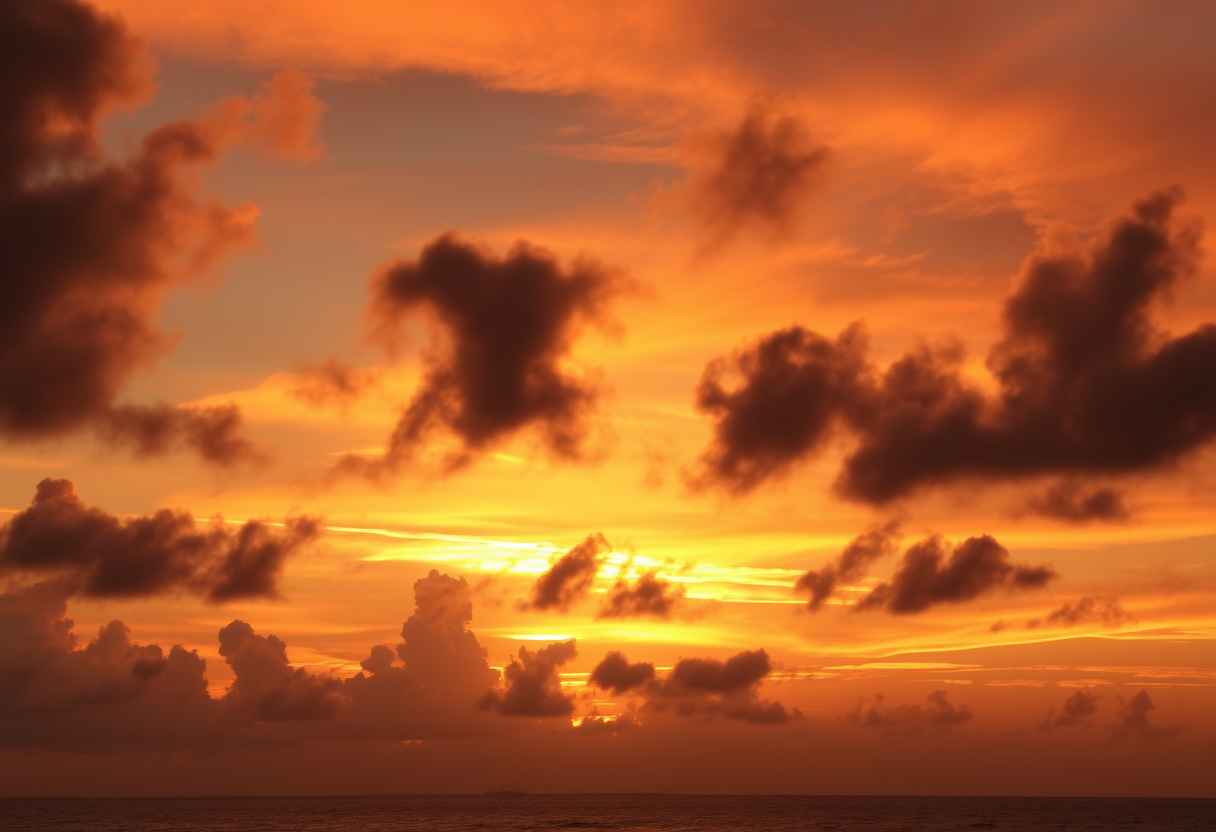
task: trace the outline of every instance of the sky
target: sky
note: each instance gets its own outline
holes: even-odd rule
[[[148,0],[15,0],[0,10],[0,211],[4,211],[0,368],[0,795],[101,795],[540,791],[1216,795],[1216,527],[1216,272],[1205,233],[1216,217],[1216,67],[1207,42],[1216,10],[1204,3],[851,4],[674,2],[613,4],[222,0],[185,7]]]

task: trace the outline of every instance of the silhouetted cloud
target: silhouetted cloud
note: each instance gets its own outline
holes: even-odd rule
[[[924,705],[905,704],[894,706],[887,705],[883,695],[878,694],[868,701],[859,702],[857,707],[850,715],[850,720],[856,724],[888,733],[914,733],[926,730],[947,731],[973,720],[973,711],[966,705],[955,705],[950,702],[947,690],[937,690],[929,694]]]
[[[115,444],[128,445],[140,456],[159,456],[181,447],[192,448],[205,461],[222,466],[263,462],[267,457],[241,434],[242,418],[239,408],[231,405],[202,408],[188,408],[165,405],[147,406],[124,405],[111,408],[98,422],[98,432],[102,438]]]
[[[810,570],[800,577],[793,588],[796,593],[805,593],[809,595],[807,607],[812,612],[817,611],[832,595],[839,581],[855,581],[864,577],[866,568],[874,561],[894,553],[899,530],[898,521],[890,521],[882,526],[874,528],[854,538],[835,561],[818,570]]]
[[[880,505],[924,487],[970,478],[1011,479],[1055,474],[1116,474],[1153,470],[1172,463],[1216,436],[1216,389],[1205,381],[1216,372],[1216,325],[1205,325],[1184,336],[1167,337],[1154,326],[1150,310],[1197,266],[1200,236],[1196,228],[1173,219],[1181,192],[1169,190],[1145,198],[1086,254],[1039,254],[1028,260],[1019,286],[1004,306],[1004,335],[989,353],[988,364],[1000,388],[993,397],[967,381],[961,372],[962,348],[920,348],[877,374],[866,362],[864,340],[854,324],[835,343],[800,328],[779,331],[729,361],[710,363],[697,393],[698,405],[715,419],[714,438],[702,461],[700,479],[738,493],[749,491],[819,449],[834,425],[848,430],[858,441],[846,458],[835,487],[843,496]],[[728,392],[719,380],[727,368],[736,370],[741,382]]]
[[[284,641],[273,635],[258,636],[251,626],[236,619],[219,631],[219,652],[232,669],[235,679],[224,699],[234,707],[248,711],[263,721],[288,721],[333,719],[343,703],[341,679],[322,676],[289,665]]]
[[[570,605],[586,596],[590,590],[599,567],[602,554],[612,548],[602,534],[593,534],[569,551],[539,577],[533,587],[531,598],[524,606],[534,609],[553,609],[566,610]]]
[[[1026,508],[1033,513],[1073,523],[1083,523],[1093,521],[1119,521],[1128,519],[1129,513],[1122,492],[1108,487],[1087,488],[1075,480],[1064,480],[1049,487],[1042,494],[1034,496],[1027,501]]]
[[[858,602],[856,609],[863,610],[882,608],[897,615],[918,613],[938,604],[963,602],[1000,589],[1011,590],[1037,589],[1045,585],[1057,575],[1050,567],[1010,563],[1008,551],[993,538],[986,536],[968,538],[948,554],[944,540],[939,536],[930,537],[908,548],[892,580],[880,584]]]
[[[192,591],[214,602],[250,597],[271,597],[277,594],[276,581],[286,559],[320,534],[320,522],[311,518],[289,519],[281,531],[254,520],[247,522],[234,532],[220,522],[201,530],[190,515],[166,510],[125,521],[82,503],[70,481],[46,479],[39,483],[30,507],[16,514],[0,531],[0,570],[33,574],[55,574],[67,577],[82,594],[101,597],[129,597],[176,591]]]
[[[855,325],[833,342],[799,327],[778,331],[729,359],[717,359],[706,367],[696,391],[696,406],[716,419],[713,439],[693,477],[693,485],[719,484],[738,494],[748,492],[770,478],[784,473],[795,461],[820,448],[842,416],[865,392],[866,340],[861,329]],[[737,378],[741,384],[727,386]]]
[[[1083,690],[1078,690],[1070,694],[1058,711],[1054,707],[1049,711],[1042,724],[1044,730],[1082,726],[1088,724],[1097,713],[1099,700],[1098,696],[1091,691]]]
[[[774,233],[786,233],[828,157],[827,148],[812,142],[804,125],[794,116],[776,117],[761,110],[754,110],[746,116],[735,130],[720,139],[714,166],[700,182],[696,190],[697,206],[715,243],[725,242],[742,229],[754,224]]]
[[[390,342],[396,338],[405,320],[422,310],[431,313],[446,337],[444,344],[426,354],[427,371],[421,387],[401,416],[382,459],[371,460],[354,456],[344,459],[339,469],[373,476],[393,471],[410,462],[418,448],[436,429],[446,429],[460,441],[462,449],[448,460],[449,469],[459,467],[521,429],[537,426],[552,454],[570,460],[582,456],[588,416],[596,401],[596,387],[562,367],[583,322],[601,322],[605,303],[622,285],[615,275],[588,260],[578,260],[566,270],[548,253],[521,241],[502,259],[446,233],[426,246],[417,260],[392,264],[379,274],[373,284],[370,314],[376,331]]]
[[[6,55],[0,98],[0,238],[5,279],[0,290],[0,434],[8,438],[59,436],[93,423],[121,434],[131,421],[127,409],[113,410],[114,401],[129,377],[164,351],[169,342],[155,329],[153,319],[164,291],[173,283],[205,268],[216,258],[249,238],[255,212],[250,207],[230,208],[197,200],[194,171],[215,159],[226,137],[218,126],[205,121],[168,123],[148,133],[134,157],[121,163],[106,159],[101,148],[99,122],[112,109],[136,101],[150,88],[149,61],[119,23],[74,0],[12,0],[0,12],[0,52]],[[192,415],[176,416],[182,427],[170,431],[210,461],[231,462],[228,451],[207,443],[204,429],[187,427]]]
[[[1117,599],[1086,596],[1074,602],[1064,604],[1044,617],[1029,620],[1026,625],[1028,629],[1043,626],[1069,627],[1084,623],[1100,623],[1108,627],[1117,627],[1134,619],[1125,611]]]
[[[598,614],[600,618],[649,617],[668,618],[683,598],[684,592],[682,588],[676,587],[670,582],[661,579],[652,571],[643,574],[632,584],[623,579],[617,581]]]
[[[1113,736],[1119,739],[1143,739],[1163,733],[1151,720],[1151,712],[1157,709],[1146,689],[1141,690],[1129,700],[1121,702]]]
[[[575,642],[571,640],[548,645],[534,652],[521,647],[516,658],[512,660],[504,670],[505,690],[490,692],[482,701],[482,708],[508,716],[551,717],[569,716],[574,711],[574,699],[562,692],[558,667],[576,657]]]
[[[655,678],[654,664],[645,662],[630,663],[621,652],[614,651],[607,654],[593,670],[589,678],[589,684],[620,694],[649,685]]]
[[[671,713],[681,716],[716,716],[759,724],[778,724],[802,717],[797,710],[789,711],[781,703],[759,700],[758,687],[773,668],[765,650],[743,651],[727,660],[693,658],[680,660],[664,679],[656,679],[654,665],[644,662],[632,663],[620,652],[611,652],[594,668],[588,683],[620,695],[632,693],[643,698],[642,712]]]

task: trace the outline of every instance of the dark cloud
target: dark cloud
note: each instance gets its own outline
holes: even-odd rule
[[[98,421],[98,432],[103,439],[116,444],[130,446],[138,456],[159,456],[181,447],[193,449],[204,461],[226,467],[241,463],[260,463],[267,458],[241,434],[242,418],[240,410],[232,405],[201,408],[176,407],[167,405],[147,406],[122,405],[111,409]]]
[[[1010,563],[1008,551],[990,536],[970,537],[948,554],[945,543],[940,536],[930,537],[908,548],[892,580],[879,584],[857,604],[858,611],[880,608],[896,614],[916,614],[938,604],[963,602],[999,590],[1027,590],[1043,587],[1057,575],[1050,567]]]
[[[1004,306],[1004,333],[987,358],[999,390],[991,396],[963,378],[961,348],[920,348],[877,374],[865,363],[864,343],[853,326],[836,343],[797,328],[776,333],[733,359],[741,383],[727,393],[718,381],[726,364],[711,363],[698,392],[698,405],[716,419],[714,439],[703,460],[702,478],[737,493],[749,491],[819,449],[835,424],[857,437],[857,445],[847,456],[835,487],[843,496],[881,505],[924,487],[967,479],[1018,479],[1054,474],[1118,474],[1152,470],[1171,464],[1216,435],[1216,389],[1205,380],[1216,372],[1216,325],[1206,325],[1176,338],[1163,333],[1153,324],[1152,311],[1197,266],[1200,236],[1195,227],[1174,219],[1181,193],[1172,189],[1145,198],[1085,254],[1037,254],[1027,262],[1019,286]]]
[[[362,396],[379,382],[378,374],[374,371],[352,367],[331,359],[319,365],[302,369],[294,374],[291,394],[305,402],[319,407],[335,405],[348,405]]]
[[[726,718],[759,724],[778,724],[802,717],[798,710],[788,711],[781,703],[759,700],[759,685],[772,669],[768,654],[762,650],[740,652],[726,661],[696,658],[680,660],[666,678],[645,687],[645,708],[660,713],[670,710],[680,716],[722,716]]]
[[[1159,735],[1163,731],[1151,720],[1151,713],[1156,707],[1146,689],[1142,690],[1129,700],[1120,703],[1119,712],[1113,735],[1119,739],[1141,739]]]
[[[602,553],[610,550],[610,545],[602,534],[593,534],[569,551],[538,578],[533,588],[531,598],[524,606],[533,609],[552,609],[567,610],[569,606],[587,595],[598,571]]]
[[[1093,521],[1125,521],[1130,515],[1121,491],[1107,487],[1087,488],[1082,484],[1073,480],[1064,480],[1049,487],[1042,494],[1034,496],[1027,501],[1026,508],[1029,512],[1073,523],[1083,523]]]
[[[679,603],[683,600],[684,592],[682,588],[674,587],[671,582],[660,579],[654,571],[642,574],[632,585],[623,579],[617,581],[597,615],[601,618],[646,617],[668,618]]]
[[[924,705],[907,704],[894,706],[887,705],[884,697],[880,694],[867,701],[860,702],[857,707],[850,715],[850,722],[887,733],[916,733],[926,730],[947,731],[971,721],[974,714],[967,705],[956,705],[950,702],[947,690],[937,690],[929,694]]]
[[[1122,607],[1117,599],[1086,596],[1074,602],[1064,604],[1041,619],[1028,620],[1026,627],[1031,628],[1042,626],[1068,627],[1084,623],[1096,622],[1108,627],[1117,627],[1134,620]]]
[[[809,595],[807,607],[810,611],[817,611],[833,593],[839,581],[856,581],[863,577],[868,566],[873,562],[894,553],[899,530],[899,522],[891,521],[882,526],[871,529],[853,539],[835,561],[818,570],[810,570],[800,577],[793,588],[796,593]]]
[[[575,642],[571,640],[548,645],[536,651],[521,647],[516,658],[512,659],[504,671],[505,690],[490,692],[482,701],[482,708],[508,716],[551,717],[569,716],[574,711],[574,699],[562,692],[558,667],[576,657]]]
[[[1082,726],[1088,724],[1096,714],[1098,709],[1099,699],[1097,695],[1089,691],[1083,690],[1076,690],[1068,697],[1058,711],[1054,707],[1049,711],[1042,724],[1044,730]]]
[[[346,458],[339,469],[372,475],[393,471],[410,462],[418,449],[437,429],[446,429],[458,439],[462,448],[447,461],[455,469],[523,428],[537,427],[549,449],[559,458],[574,459],[582,456],[588,416],[597,399],[596,387],[562,367],[583,322],[602,322],[604,305],[620,286],[619,278],[592,262],[579,259],[566,270],[548,253],[521,241],[502,259],[448,234],[426,245],[417,261],[395,263],[382,271],[373,284],[370,314],[377,332],[392,342],[407,319],[421,311],[431,313],[446,340],[427,354],[425,380],[397,423],[382,459]]]
[[[276,581],[286,559],[320,534],[321,526],[312,518],[289,519],[281,531],[251,520],[234,532],[219,521],[201,530],[190,515],[166,510],[126,521],[83,504],[70,481],[46,479],[39,483],[30,507],[16,514],[0,532],[0,570],[28,574],[55,574],[67,577],[81,594],[102,597],[133,597],[173,591],[191,591],[216,602],[248,597],[273,597],[276,593]]]
[[[655,678],[655,669],[653,664],[645,662],[630,663],[622,653],[614,651],[606,655],[593,670],[589,678],[589,684],[620,694],[649,685]]]
[[[792,117],[776,117],[759,109],[747,115],[735,130],[721,138],[717,148],[714,166],[700,182],[696,190],[697,206],[715,242],[725,242],[742,229],[753,225],[778,234],[787,232],[828,157],[827,148],[813,143],[801,121]]]
[[[109,111],[140,99],[150,88],[149,62],[121,25],[74,0],[12,0],[0,11],[0,54],[4,55],[0,102],[0,250],[5,252],[0,298],[0,434],[10,439],[58,436],[92,424],[120,434],[133,423],[127,410],[113,411],[113,402],[131,375],[162,353],[169,344],[152,322],[164,291],[173,283],[190,276],[250,236],[251,212],[198,201],[193,171],[215,160],[223,138],[213,124],[176,121],[149,132],[134,157],[121,163],[106,159],[101,149],[99,123]],[[189,415],[180,415],[181,424],[165,434],[162,445],[183,444],[201,451],[209,461],[231,462],[232,440],[217,445],[214,431],[194,424]]]
[[[859,327],[851,327],[833,342],[797,326],[771,334],[753,347],[728,359],[719,359],[707,365],[696,391],[697,406],[716,419],[714,438],[693,478],[693,485],[719,484],[738,494],[749,492],[766,480],[784,473],[795,461],[821,447],[841,417],[864,393],[866,339]],[[736,379],[742,383],[728,387]]]

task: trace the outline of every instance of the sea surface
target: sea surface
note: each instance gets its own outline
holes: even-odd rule
[[[371,832],[473,830],[496,832],[500,830],[587,830],[740,832],[744,830],[1017,830],[1137,830],[1216,830],[1216,800],[1126,799],[726,796],[606,795],[513,795],[380,797],[0,800],[0,828],[6,830],[79,830],[83,832],[111,832],[115,830],[153,830],[160,832],[325,832],[356,830]]]

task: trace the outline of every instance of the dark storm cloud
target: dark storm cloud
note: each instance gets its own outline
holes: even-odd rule
[[[319,522],[311,518],[290,519],[281,531],[253,520],[233,531],[218,522],[202,530],[188,514],[163,510],[152,515],[123,520],[82,503],[70,481],[46,479],[39,483],[30,507],[16,514],[0,532],[0,571],[34,574],[57,574],[71,581],[82,594],[100,597],[129,597],[190,590],[216,603],[244,597],[274,597],[277,580],[286,559],[320,534]]]
[[[727,359],[719,359],[707,365],[696,392],[697,407],[716,419],[712,444],[702,457],[700,470],[693,478],[694,484],[719,484],[738,494],[748,492],[766,480],[785,472],[794,462],[821,447],[845,412],[864,396],[866,339],[859,327],[851,327],[833,342],[797,326],[768,335],[753,347]],[[742,384],[729,386],[737,378]]]
[[[482,708],[508,716],[549,717],[569,716],[574,710],[574,699],[562,692],[558,667],[576,657],[575,642],[571,640],[548,645],[536,651],[521,647],[518,654],[504,670],[505,690],[490,692],[482,701]]]
[[[602,553],[610,549],[610,545],[601,533],[589,536],[563,556],[538,578],[533,588],[531,598],[524,607],[538,610],[553,609],[566,610],[572,604],[586,596],[590,590],[599,567]]]
[[[1064,604],[1041,619],[1033,619],[1027,622],[1027,627],[1050,626],[1066,627],[1086,623],[1100,623],[1108,627],[1117,627],[1134,619],[1125,611],[1117,599],[1086,596],[1074,602]]]
[[[970,537],[948,554],[946,545],[940,536],[928,538],[908,548],[892,580],[880,584],[858,602],[856,609],[865,610],[880,608],[896,614],[918,613],[938,604],[964,602],[998,590],[1025,590],[1042,588],[1057,574],[1048,566],[1032,566],[1010,562],[1009,552],[991,536]]]
[[[989,353],[988,364],[1000,388],[993,396],[970,384],[961,373],[962,349],[919,349],[877,374],[869,367],[855,326],[834,343],[799,328],[778,332],[732,360],[710,364],[698,392],[698,405],[716,420],[713,442],[703,458],[702,478],[737,493],[747,492],[818,450],[834,424],[846,428],[858,442],[846,458],[835,487],[846,497],[880,505],[928,486],[972,478],[1013,479],[1055,474],[1118,474],[1159,469],[1205,444],[1216,434],[1216,387],[1206,382],[1216,371],[1216,324],[1173,338],[1156,329],[1151,312],[1197,266],[1200,236],[1195,227],[1175,220],[1180,191],[1170,189],[1142,200],[1085,254],[1038,254],[1027,262],[1019,286],[1003,307],[1004,335]],[[727,392],[718,381],[726,365],[738,370],[739,385]]]
[[[1027,501],[1026,508],[1029,512],[1073,523],[1083,523],[1093,521],[1119,521],[1128,519],[1129,513],[1122,492],[1108,487],[1087,488],[1074,480],[1065,480],[1049,487],[1041,494],[1033,497]]]
[[[828,156],[827,149],[812,142],[804,125],[794,117],[779,117],[757,110],[747,115],[735,130],[721,139],[713,167],[699,184],[696,193],[698,204],[709,231],[717,242],[724,242],[744,227],[756,225],[777,233],[787,232]]]
[[[863,533],[850,542],[836,561],[818,570],[810,570],[800,577],[793,588],[796,593],[809,595],[807,607],[810,611],[817,611],[833,593],[839,581],[856,581],[863,577],[868,566],[873,562],[894,553],[899,530],[899,522],[891,521],[886,524]]]
[[[655,669],[653,664],[645,662],[630,663],[622,653],[614,651],[606,655],[593,670],[589,678],[589,684],[620,694],[649,685],[655,679]]]
[[[967,705],[956,705],[950,702],[948,694],[945,690],[937,690],[929,694],[924,705],[905,705],[889,706],[881,694],[875,695],[871,700],[860,702],[857,707],[850,715],[850,722],[887,733],[916,733],[926,730],[947,731],[971,721],[974,713]]]
[[[199,166],[215,160],[222,136],[208,123],[169,123],[150,132],[133,158],[120,163],[103,158],[98,123],[108,111],[141,98],[150,88],[149,62],[119,24],[74,0],[11,0],[0,10],[0,235],[4,277],[0,287],[0,435],[10,438],[57,436],[93,424],[121,433],[132,424],[128,414],[112,412],[113,402],[130,376],[164,351],[168,341],[155,329],[153,318],[165,289],[248,238],[249,212],[197,201],[191,176]],[[211,461],[231,461],[232,437],[219,445],[206,428],[184,424],[165,433],[163,447],[176,435]]]
[[[98,422],[98,431],[102,438],[115,444],[128,445],[140,456],[159,456],[181,447],[191,448],[205,461],[225,467],[243,463],[257,463],[265,460],[265,456],[241,435],[242,417],[239,409],[232,405],[202,408],[173,407],[168,405],[148,406],[123,405],[110,409]]]
[[[576,459],[582,455],[588,417],[597,399],[596,387],[562,367],[583,322],[601,322],[604,305],[621,285],[616,276],[590,261],[578,260],[566,270],[548,253],[521,241],[502,259],[447,234],[426,245],[417,261],[395,263],[381,272],[373,283],[370,313],[377,333],[391,341],[397,337],[406,319],[423,310],[432,314],[446,337],[444,344],[427,354],[425,379],[395,427],[382,460],[347,457],[339,468],[375,476],[402,467],[437,429],[446,429],[460,441],[462,450],[448,460],[449,467],[459,467],[523,428],[537,427],[551,452],[562,459]]]
[[[1058,728],[1067,728],[1087,725],[1097,713],[1099,701],[1098,696],[1090,691],[1078,690],[1070,694],[1058,711],[1054,707],[1049,711],[1042,724],[1043,730],[1052,730]]]
[[[623,579],[615,583],[597,617],[602,618],[646,617],[668,618],[679,603],[683,600],[684,592],[682,588],[674,587],[671,582],[660,579],[654,571],[642,574],[632,585]]]

